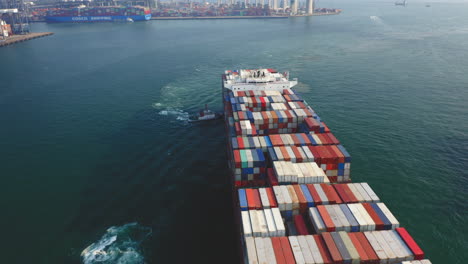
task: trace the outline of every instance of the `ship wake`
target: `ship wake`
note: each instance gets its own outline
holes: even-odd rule
[[[138,225],[137,223],[130,223],[122,226],[114,226],[107,229],[105,234],[96,242],[90,245],[82,251],[81,256],[83,264],[141,264],[145,263],[144,258],[140,250],[140,245],[145,239],[151,235],[151,228]]]

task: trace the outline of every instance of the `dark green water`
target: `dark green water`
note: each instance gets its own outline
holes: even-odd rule
[[[149,263],[236,263],[237,259],[224,147],[224,132],[222,124],[210,126],[190,126],[184,121],[187,112],[193,112],[206,102],[213,108],[221,108],[220,75],[225,69],[248,68],[261,66],[288,70],[301,81],[297,88],[353,155],[352,176],[355,181],[367,181],[420,244],[434,263],[466,263],[468,212],[468,156],[468,4],[432,4],[430,8],[416,2],[405,8],[395,7],[392,2],[363,2],[335,1],[334,6],[346,10],[339,16],[276,20],[156,21],[128,24],[34,25],[34,31],[54,31],[56,35],[0,49],[0,169],[1,243],[2,263],[81,263],[80,252],[89,245],[99,240],[109,227],[139,222],[137,230],[117,229],[140,238],[148,233],[142,226],[153,228],[144,243],[127,245],[141,252],[140,256],[129,255],[130,263],[138,263],[141,256]]]

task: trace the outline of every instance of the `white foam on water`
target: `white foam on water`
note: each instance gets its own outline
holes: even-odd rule
[[[158,108],[162,107],[162,103],[154,103],[152,104],[153,108]]]
[[[175,116],[176,118],[176,120],[183,121],[188,121],[189,119],[189,113],[186,112],[179,109],[166,109],[158,112],[159,115],[168,116]]]
[[[96,242],[90,245],[82,251],[81,256],[83,264],[144,264],[144,256],[140,253],[139,249],[141,242],[151,234],[151,228],[141,226],[136,223],[130,223],[122,226],[114,226],[107,229],[105,234]]]

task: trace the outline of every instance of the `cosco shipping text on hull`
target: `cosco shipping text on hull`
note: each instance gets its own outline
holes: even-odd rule
[[[297,79],[289,80],[289,73],[281,73],[271,69],[225,71],[222,78],[225,125],[227,136],[227,148],[231,178],[235,220],[239,234],[239,245],[243,263],[285,263],[356,264],[360,263],[411,264],[430,264],[430,260],[424,259],[424,253],[406,229],[402,227],[396,217],[366,182],[351,183],[351,156],[315,111],[291,88],[297,84]]]
[[[64,17],[46,17],[46,21],[52,23],[73,22],[102,22],[125,21],[129,18],[133,20],[134,21],[143,21],[150,20],[151,18],[151,14],[146,14],[148,15],[138,16],[86,16]]]

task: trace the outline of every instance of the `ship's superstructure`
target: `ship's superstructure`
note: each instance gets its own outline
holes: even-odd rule
[[[288,73],[280,73],[273,69],[257,69],[253,70],[249,70],[227,71],[225,75],[225,80],[223,80],[223,87],[232,91],[246,91],[251,90],[256,91],[269,90],[280,91],[291,88],[297,84],[297,79],[289,80]]]

